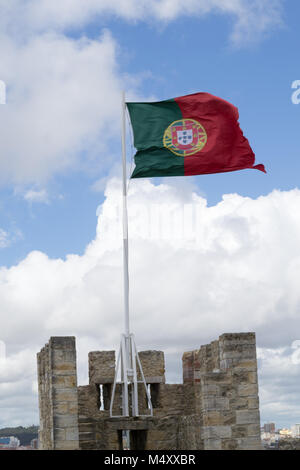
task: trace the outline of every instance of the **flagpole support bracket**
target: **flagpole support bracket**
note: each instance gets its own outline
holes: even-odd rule
[[[124,334],[121,337],[121,341],[117,361],[110,403],[110,418],[131,417],[153,417],[153,410],[151,398],[142,368],[135,342],[133,333],[128,335]],[[147,400],[148,414],[140,414],[139,397],[139,389],[138,384],[143,384]],[[122,415],[114,414],[117,384],[122,387],[122,395],[121,393],[122,402],[121,407],[122,411]]]

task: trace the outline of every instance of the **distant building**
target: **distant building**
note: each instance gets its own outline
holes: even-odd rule
[[[279,433],[281,437],[291,437],[292,435],[292,431],[289,429],[284,429],[286,428],[279,430]]]
[[[293,438],[300,438],[300,424],[296,424],[291,427],[291,433]]]
[[[0,446],[9,446],[10,441],[10,437],[0,437]]]
[[[2,437],[1,435],[0,440],[0,449],[3,448],[16,448],[20,446],[20,440],[13,436],[6,437],[4,436]]]
[[[267,433],[275,433],[275,423],[271,422],[267,423],[265,423],[263,427],[264,432]]]
[[[36,438],[34,439],[32,439],[30,443],[31,448],[34,449],[38,449],[38,439]]]

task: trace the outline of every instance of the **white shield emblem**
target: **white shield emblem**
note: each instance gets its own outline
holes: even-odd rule
[[[180,145],[189,145],[192,143],[193,139],[193,130],[191,129],[188,129],[184,130],[178,130],[177,133],[177,139]]]

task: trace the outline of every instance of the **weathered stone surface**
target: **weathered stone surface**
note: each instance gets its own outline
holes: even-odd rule
[[[202,402],[203,408],[205,411],[214,410],[229,410],[229,399],[225,397],[214,397],[216,396],[208,397],[207,396],[203,398]]]
[[[254,397],[248,397],[247,399],[248,405],[248,409],[258,409],[259,407],[259,401],[258,396]]]
[[[114,379],[115,367],[115,351],[94,351],[89,353],[88,357],[89,365],[89,384],[102,384],[113,383]]]
[[[257,384],[245,384],[243,383],[242,385],[238,385],[238,395],[241,397],[256,397],[258,393],[258,389]]]
[[[163,351],[148,350],[146,351],[141,351],[138,353],[142,368],[145,379],[146,382],[150,384],[153,383],[165,383],[165,364],[164,355]],[[141,376],[138,369],[138,377],[141,381]]]
[[[122,450],[122,431],[129,430],[131,438],[131,449],[136,450],[185,450],[237,450],[261,448],[255,338],[255,333],[228,333],[220,336],[219,340],[183,354],[183,384],[165,384],[165,370],[164,355],[162,351],[141,351],[139,355],[147,385],[152,401],[154,417],[110,417],[109,413],[115,369],[115,351],[96,351],[89,353],[89,385],[77,387],[75,337],[53,337],[38,355],[38,373],[40,420],[40,441],[43,449],[57,449]],[[148,415],[149,411],[144,384],[140,383],[138,387],[138,397],[140,413]],[[113,408],[113,416],[122,415],[122,386],[117,383]]]
[[[222,443],[221,450],[236,450],[238,447],[238,443],[236,439],[222,439]]]
[[[232,436],[232,432],[230,424],[226,426],[222,425],[216,425],[214,426],[209,426],[203,427],[203,430],[202,435],[204,439],[216,439],[231,438]]]
[[[237,420],[237,424],[255,424],[259,422],[259,411],[257,410],[237,410],[236,412]]]
[[[55,446],[54,450],[78,450],[78,441],[74,440],[57,440]]]
[[[204,450],[222,450],[222,440],[220,439],[204,439]]]
[[[41,429],[39,434],[40,448],[45,450],[58,449],[79,449],[78,426],[78,398],[77,383],[75,337],[51,337],[48,344],[44,347],[38,355],[38,373],[39,395],[39,402]]]
[[[261,440],[260,437],[249,437],[248,435],[248,437],[237,439],[238,445],[237,449],[240,450],[261,450],[262,448]]]
[[[203,449],[203,441],[201,438],[201,417],[195,414],[194,415],[184,416],[180,416],[178,424],[178,450],[184,450]]]

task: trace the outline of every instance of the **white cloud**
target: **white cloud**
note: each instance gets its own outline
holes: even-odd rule
[[[80,153],[84,152],[86,165],[93,164],[96,158],[99,166],[105,167],[104,151],[108,142],[119,134],[120,83],[116,61],[116,44],[107,31],[97,40],[90,40],[83,37],[77,40],[56,34],[47,34],[32,38],[22,46],[4,36],[0,46],[1,64],[3,68],[3,78],[8,85],[7,104],[1,108],[0,119],[1,135],[0,150],[2,157],[0,163],[1,182],[11,181],[16,184],[33,183],[41,183],[56,173],[80,167]],[[98,158],[102,153],[102,160]]]
[[[232,38],[236,44],[245,39],[257,38],[280,23],[280,2],[276,0],[249,1],[245,0],[184,0],[71,0],[9,0],[0,0],[1,15],[0,20],[0,36],[1,78],[7,86],[7,104],[0,107],[1,140],[0,145],[0,183],[19,185],[33,184],[43,186],[54,174],[96,167],[98,171],[105,171],[112,165],[115,142],[119,139],[120,91],[124,87],[132,97],[136,96],[138,77],[121,75],[118,65],[119,47],[109,32],[105,30],[99,38],[92,40],[84,36],[80,38],[68,36],[70,29],[85,28],[98,17],[105,18],[112,16],[131,21],[151,21],[170,22],[182,16],[201,16],[212,13],[228,14],[235,18]]]
[[[200,17],[211,13],[228,15],[234,17],[234,26],[231,38],[233,42],[237,44],[259,38],[270,29],[281,24],[281,12],[282,0],[84,0],[29,0],[25,3],[21,0],[0,1],[2,27],[20,34],[17,27],[19,23],[18,16],[22,19],[23,30],[35,31],[39,32],[48,29],[64,30],[75,27],[82,27],[100,17],[114,16],[131,21],[156,21],[169,22],[183,16]]]
[[[168,183],[155,186],[150,181],[131,181],[128,202],[129,210],[131,323],[139,349],[158,348],[167,351],[168,379],[180,381],[180,357],[183,351],[195,348],[216,338],[225,332],[255,331],[260,352],[260,374],[262,417],[286,412],[284,419],[292,422],[297,403],[299,365],[292,361],[295,351],[292,346],[300,329],[300,295],[299,291],[300,255],[299,248],[300,224],[297,209],[300,203],[300,193],[298,189],[286,192],[274,191],[268,195],[255,200],[234,194],[224,196],[220,203],[212,207],[184,181],[182,186],[178,178],[176,186]],[[8,399],[16,415],[28,422],[17,397],[19,388],[34,381],[34,360],[24,376],[22,351],[29,351],[33,357],[52,335],[75,335],[78,341],[79,383],[87,383],[87,350],[118,348],[119,337],[123,330],[123,289],[122,284],[121,181],[112,177],[106,188],[106,201],[99,207],[97,234],[82,256],[70,255],[65,259],[49,259],[46,254],[36,251],[31,253],[18,265],[0,270],[1,338],[6,344],[8,357],[12,356],[13,367],[7,367],[1,394],[5,404]],[[33,404],[37,398],[29,394],[28,399],[32,407],[32,416],[37,416]],[[288,399],[293,393],[293,403]]]
[[[24,199],[30,203],[49,203],[49,200],[47,192],[45,189],[38,190],[30,189],[31,190],[27,190],[24,195]]]
[[[9,234],[5,231],[6,230],[0,229],[0,248],[5,248],[9,246],[11,242],[9,238]]]
[[[262,409],[262,418],[264,422],[273,421],[276,415],[276,427],[285,427],[289,422],[295,423],[300,421],[299,395],[300,389],[299,379],[300,369],[300,361],[295,361],[293,356],[295,353],[290,345],[287,347],[258,349],[258,357],[260,365],[259,374],[259,383],[260,401]]]

